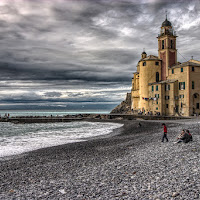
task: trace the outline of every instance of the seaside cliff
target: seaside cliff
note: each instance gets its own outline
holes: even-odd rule
[[[111,111],[111,114],[127,114],[131,113],[131,93],[127,93],[125,100],[123,101]]]

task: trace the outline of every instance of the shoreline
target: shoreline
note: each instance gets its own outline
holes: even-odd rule
[[[174,192],[177,192],[177,196],[182,198],[191,197],[191,189],[197,191],[196,186],[198,186],[200,178],[195,171],[200,169],[198,165],[199,141],[200,139],[198,134],[194,134],[195,142],[186,144],[176,145],[172,142],[179,130],[184,126],[190,127],[192,133],[197,129],[197,125],[190,120],[177,122],[167,122],[170,142],[164,144],[160,142],[162,129],[160,126],[163,121],[141,121],[142,127],[137,127],[139,121],[124,120],[124,126],[118,129],[119,134],[104,138],[100,138],[78,143],[74,143],[41,149],[30,152],[23,156],[9,160],[2,161],[0,167],[3,177],[1,188],[0,198],[5,199],[11,199],[16,198],[23,199],[32,199],[36,198],[49,199],[134,199],[171,199]],[[185,175],[184,167],[193,170],[194,167],[194,173],[190,172]],[[182,182],[187,185],[194,184],[183,191]],[[168,183],[163,189],[162,185]],[[183,182],[189,178],[188,182]],[[192,195],[196,195],[193,190]],[[185,159],[179,159],[180,156]],[[165,170],[162,169],[166,166]]]
[[[107,138],[112,137],[121,133],[119,132],[122,130],[123,126],[121,127],[115,128],[109,133],[101,134],[103,135],[90,136],[78,139],[74,139],[74,141],[67,142],[62,144],[57,144],[50,146],[43,147],[26,151],[24,151],[24,152],[11,155],[4,156],[0,157],[0,161],[8,160],[13,159],[16,157],[24,157],[22,156],[26,155],[31,152],[37,151],[43,149],[49,148],[53,148],[57,146],[61,146],[70,144],[74,143],[78,143],[85,142],[93,140]],[[84,122],[99,123],[106,123],[113,124],[115,123],[124,125],[124,122],[120,120],[121,121],[117,120],[113,121],[107,120],[84,120]],[[12,122],[7,122],[10,123]],[[64,121],[63,123],[65,123]]]

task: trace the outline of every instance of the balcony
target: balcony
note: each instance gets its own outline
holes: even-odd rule
[[[165,33],[162,33],[158,34],[158,37],[166,35],[174,36],[178,36],[176,34],[176,31],[173,31],[171,32],[167,30],[166,29]]]

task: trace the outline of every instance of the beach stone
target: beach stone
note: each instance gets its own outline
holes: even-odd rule
[[[40,150],[24,157],[18,158],[0,163],[0,169],[4,178],[1,187],[0,199],[36,199],[40,197],[42,199],[74,199],[81,200],[85,199],[114,200],[124,199],[128,200],[137,199],[150,199],[154,200],[169,199],[199,199],[200,177],[198,171],[200,171],[199,160],[199,152],[190,150],[199,148],[200,136],[195,135],[196,141],[187,144],[173,145],[173,139],[177,134],[177,127],[183,127],[183,121],[181,125],[176,122],[168,125],[171,139],[169,143],[160,144],[160,136],[159,122],[148,122],[144,121],[140,130],[136,127],[138,123],[127,121],[124,126],[122,134],[110,138],[94,140],[76,144],[72,144]],[[191,120],[188,124],[184,122],[184,126],[188,126],[190,130],[195,130],[195,125]],[[15,193],[9,194],[9,189],[15,189]],[[176,197],[171,197],[174,193],[178,193]],[[29,181],[26,181],[28,176]]]
[[[180,195],[181,194],[177,192],[173,192],[175,193],[172,193],[172,197],[176,197]]]
[[[65,189],[61,189],[58,191],[62,194],[66,194],[66,193]]]

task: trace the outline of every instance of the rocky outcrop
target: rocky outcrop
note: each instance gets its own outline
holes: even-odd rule
[[[127,93],[126,97],[127,98],[123,101],[111,111],[111,114],[116,114],[114,113],[119,114],[126,114],[131,112],[131,93]]]

